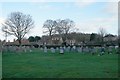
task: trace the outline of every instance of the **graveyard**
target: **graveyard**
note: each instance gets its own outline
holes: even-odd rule
[[[8,78],[65,78],[116,78],[116,79],[120,77],[118,69],[118,61],[119,61],[118,57],[120,53],[120,28],[118,28],[118,2],[115,2],[114,5],[109,2],[101,2],[94,0],[89,1],[85,0],[85,2],[82,0],[81,1],[77,0],[68,2],[60,1],[50,2],[46,0],[28,0],[30,1],[23,0],[26,2],[20,2],[22,1],[16,3],[12,2],[6,2],[2,1],[1,10],[3,14],[0,14],[0,53],[1,58],[0,59],[1,64],[0,67],[1,67],[0,71],[3,79]]]
[[[103,56],[99,56],[97,55],[101,52],[98,52],[93,55],[87,52],[86,52],[64,51],[64,54],[60,54],[60,53],[59,49],[61,48],[53,50],[53,48],[50,49],[44,48],[46,49],[40,48],[33,48],[29,51],[19,52],[12,52],[14,51],[8,52],[4,52],[2,55],[2,77],[5,78],[118,78],[118,53],[117,55],[114,49],[111,53],[112,54],[108,54],[106,51]],[[45,50],[47,49],[47,51]]]

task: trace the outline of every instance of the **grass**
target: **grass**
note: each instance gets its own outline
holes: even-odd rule
[[[10,54],[3,54],[2,57],[2,66],[3,70],[2,74],[3,78],[117,78],[118,76],[118,54],[106,54],[102,56],[93,55],[89,54],[73,53],[66,53],[62,55],[63,54],[53,53],[42,53],[44,52],[37,50],[35,50],[31,53],[24,53],[17,55],[19,54],[8,53]]]

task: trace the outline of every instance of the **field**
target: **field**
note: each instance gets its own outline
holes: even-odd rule
[[[28,53],[15,54],[11,53],[6,53],[2,55],[2,71],[3,69],[2,76],[4,78],[117,78],[118,76],[118,54],[106,54],[102,56],[97,56],[97,53],[96,55],[77,53],[67,53],[63,54],[55,53],[42,53],[44,52],[37,50],[32,51],[34,52]]]

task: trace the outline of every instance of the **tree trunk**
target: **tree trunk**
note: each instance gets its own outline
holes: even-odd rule
[[[50,45],[52,45],[52,35],[50,35]]]
[[[18,42],[19,42],[19,46],[21,46],[21,39],[19,39]]]

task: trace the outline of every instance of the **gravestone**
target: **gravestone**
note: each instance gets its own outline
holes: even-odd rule
[[[44,47],[44,53],[47,53],[47,47]]]
[[[58,49],[60,48],[56,47],[56,51],[60,50]]]
[[[78,47],[77,50],[80,54],[82,52],[82,48],[80,47]]]
[[[112,54],[112,50],[113,50],[112,46],[109,46],[108,49],[108,54]]]
[[[64,54],[64,50],[63,47],[60,47],[60,54]]]
[[[69,45],[66,49],[67,52],[70,52],[70,47]]]
[[[40,50],[42,51],[43,49],[41,46]]]
[[[96,49],[97,48],[93,47],[91,49],[91,53],[93,56],[96,52]]]
[[[100,49],[100,57],[102,54],[103,56],[105,52],[105,48],[103,47],[102,47]]]
[[[55,53],[55,50],[52,46],[51,51],[53,53]]]
[[[89,53],[89,48],[87,46],[85,49],[86,54],[87,53]]]
[[[72,49],[73,52],[76,52],[76,46],[73,46]]]

